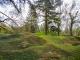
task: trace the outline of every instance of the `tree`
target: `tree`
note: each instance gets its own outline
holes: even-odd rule
[[[69,13],[70,21],[71,19],[70,24],[70,35],[73,36],[72,30],[73,28],[73,26],[76,22],[75,18],[76,20],[78,13],[78,11],[75,12],[75,14],[74,16],[72,12],[71,12],[75,7],[76,5],[74,0],[73,2]]]
[[[55,20],[54,21],[57,25],[57,29],[58,37],[60,35],[60,31],[61,21],[60,17],[55,17]]]
[[[38,2],[38,5],[37,5],[40,10],[44,13],[44,16],[43,16],[45,20],[44,19],[45,23],[45,33],[47,36],[48,30],[48,21],[52,19],[53,19],[53,16],[54,18],[57,13],[55,12],[54,11],[57,6],[61,5],[62,1],[61,3],[61,0],[55,0],[55,3],[54,0],[38,0],[37,4]]]
[[[36,20],[37,16],[36,10],[37,12],[37,10],[41,10],[42,12],[43,14],[44,12],[45,17],[44,15],[45,21],[44,19],[45,23],[45,33],[47,36],[48,30],[48,20],[52,20],[50,19],[53,18],[54,14],[55,16],[56,14],[54,11],[57,6],[61,5],[62,1],[61,3],[61,0],[38,0],[36,5],[35,3],[34,5],[34,1],[35,2],[37,2],[32,0],[33,2],[32,2],[29,0],[18,0],[18,3],[13,0],[3,0],[5,1],[1,1],[1,2],[2,5],[6,5],[11,4],[16,10],[19,14],[22,14],[23,11],[22,10],[23,6],[27,3],[26,2],[29,4],[30,10],[30,16],[28,16],[32,18],[29,20],[32,20],[36,22],[32,22],[31,29],[32,27],[32,26],[36,26],[37,24],[36,25],[37,18]],[[41,9],[39,9],[35,8],[37,7]],[[36,29],[35,27],[33,28]],[[34,23],[35,23],[35,24],[34,25]]]
[[[27,0],[30,7],[30,9],[29,13],[30,11],[29,16],[30,18],[28,20],[30,23],[30,30],[32,33],[36,32],[37,28],[37,15],[36,8],[35,4],[33,4],[29,1],[31,0]]]
[[[74,17],[70,12],[69,14],[71,22],[70,23],[70,35],[73,36],[72,30],[73,28],[74,22],[75,24],[75,19],[77,16],[78,10],[75,15]]]
[[[70,7],[67,3],[65,6],[66,10],[65,8],[65,18],[68,17],[67,19],[67,24],[68,24],[67,27],[69,25],[69,32],[72,37],[73,35],[73,27],[75,23],[79,23],[79,18],[78,20],[79,12],[80,11],[74,11],[74,10],[76,6],[76,5],[75,1],[73,1],[71,6]],[[69,7],[71,8],[68,8]],[[69,24],[68,23],[69,22]]]
[[[10,4],[12,6],[16,9],[14,10],[16,12],[18,13],[18,15],[22,15],[22,13],[23,12],[22,9],[23,9],[23,7],[26,5],[26,1],[30,8],[30,11],[29,11],[29,17],[32,17],[30,19],[32,24],[31,24],[31,28],[32,30],[31,31],[33,31],[33,29],[34,29],[34,32],[35,32],[36,28],[35,27],[37,24],[36,21],[37,21],[36,9],[35,9],[35,5],[30,0],[16,0],[15,2],[14,0],[3,0],[3,1],[0,1],[2,6],[6,6]],[[12,19],[7,15],[5,13],[1,12],[0,13],[1,13],[11,19],[10,20],[12,20],[15,23],[14,19]],[[27,15],[27,13],[26,14]],[[16,10],[16,11],[15,10]],[[16,24],[15,24],[16,25]],[[34,28],[33,28],[34,27]]]

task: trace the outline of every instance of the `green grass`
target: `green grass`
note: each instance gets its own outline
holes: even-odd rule
[[[32,41],[30,41],[29,43],[27,42],[27,40],[31,40],[31,38],[29,38],[30,36],[28,38],[27,37],[24,37],[22,38],[23,34],[22,35],[20,34],[19,36],[18,34],[2,34],[0,35],[0,60],[38,60],[38,58],[39,57],[38,54],[33,49],[30,49],[31,48],[23,47],[25,45],[25,46],[30,46],[30,47],[34,46],[34,44],[31,45]],[[35,45],[36,46],[40,44],[37,44],[37,42],[35,44],[37,44],[37,45]],[[23,43],[23,42],[26,42],[26,43]],[[34,39],[36,39],[35,37]],[[27,45],[26,43],[28,43]],[[26,39],[25,38],[26,38]],[[40,39],[39,39],[40,40]],[[35,40],[34,41],[35,41]]]
[[[46,40],[47,40],[48,43],[52,44],[56,47],[68,52],[70,52],[71,56],[69,56],[65,59],[70,60],[80,60],[80,45],[76,46],[74,46],[71,44],[66,44],[68,45],[64,44],[63,45],[63,41],[69,40],[74,41],[72,40],[80,40],[80,37],[66,36],[52,36],[51,34],[45,35],[40,33],[36,33],[37,36],[41,37]],[[79,42],[80,42],[80,41],[79,41]]]
[[[35,35],[30,33],[26,33],[22,34],[24,33],[18,34],[0,34],[0,60],[46,60],[47,57],[47,60],[80,60],[80,45],[76,46],[74,46],[70,44],[66,45],[65,43],[64,45],[64,41],[69,40],[74,40],[72,39],[76,40],[78,39],[79,41],[79,37],[63,36],[54,36],[50,34],[48,35],[44,35],[44,33],[42,32],[40,33],[36,33]]]

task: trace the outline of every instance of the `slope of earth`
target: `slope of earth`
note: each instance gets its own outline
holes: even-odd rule
[[[74,36],[55,36],[49,35],[45,35],[42,33],[36,33],[36,35],[44,39],[49,43],[54,45],[54,46],[63,50],[67,52],[69,52],[69,54],[66,58],[66,60],[80,60],[80,37]],[[64,60],[65,60],[65,59],[64,58]]]
[[[75,59],[74,57],[75,60],[80,60],[79,57],[79,53],[78,55],[79,51],[79,47],[80,47],[79,45],[73,46],[73,45],[69,43],[70,44],[65,44],[65,43],[64,39],[68,40],[66,38],[61,36],[59,37],[55,36],[55,37],[48,35],[50,36],[40,35],[36,35],[29,33],[20,33],[18,34],[0,34],[0,60],[71,60],[74,55]]]

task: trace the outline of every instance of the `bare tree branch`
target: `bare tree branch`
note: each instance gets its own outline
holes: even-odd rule
[[[9,16],[4,13],[0,11],[0,13],[4,15],[10,19],[12,22],[13,20],[13,24],[14,22],[18,27],[18,24],[14,21],[15,20],[9,17]]]
[[[19,14],[20,12],[20,11],[17,6],[16,6],[14,1],[12,0],[10,0],[10,1],[18,12]]]

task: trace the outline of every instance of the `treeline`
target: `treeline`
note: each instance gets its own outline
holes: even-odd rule
[[[1,20],[0,19],[1,27],[0,29],[3,29],[2,26],[6,21],[7,23],[7,20],[11,20],[13,22],[9,25],[10,24],[6,24],[9,26],[6,26],[10,28],[8,29],[11,29],[12,32],[17,31],[19,32],[24,31],[35,33],[38,32],[45,32],[45,36],[46,35],[49,33],[56,32],[58,36],[61,35],[68,35],[75,36],[73,35],[79,36],[80,34],[80,29],[79,22],[80,24],[79,15],[79,10],[75,10],[76,6],[76,2],[74,1],[72,1],[71,6],[69,4],[65,4],[62,0],[39,0],[35,1],[31,0],[33,1],[27,0],[19,0],[15,2],[14,0],[3,0],[5,1],[1,1],[1,5],[6,5],[7,7],[8,3],[14,7],[15,9],[13,12],[16,12],[16,14],[14,13],[12,14],[19,15],[23,16],[22,15],[23,11],[22,8],[23,10],[23,6],[24,8],[28,6],[26,4],[30,5],[29,6],[29,10],[28,14],[26,13],[28,15],[25,19],[25,21],[23,25],[22,26],[18,26],[19,22],[18,21],[18,25],[15,20],[16,19],[13,19],[8,15],[0,11],[0,13],[7,17],[7,19]],[[5,27],[4,31],[6,29]]]

